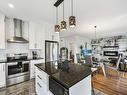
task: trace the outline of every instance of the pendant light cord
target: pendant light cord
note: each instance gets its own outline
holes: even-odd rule
[[[95,30],[95,39],[97,39],[97,38],[96,34],[97,36],[96,31],[97,26],[94,26]]]
[[[64,0],[63,2],[63,22],[64,20]]]
[[[73,17],[73,0],[71,0],[71,11]]]
[[[56,7],[56,24],[58,24],[58,7]]]

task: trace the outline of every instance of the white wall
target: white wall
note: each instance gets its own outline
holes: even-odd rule
[[[75,62],[77,62],[76,54],[79,53],[80,53],[80,47],[82,44],[85,48],[85,44],[87,41],[88,47],[89,48],[91,48],[90,41],[91,43],[91,39],[85,37],[77,36],[69,36],[67,37],[60,37],[60,47],[67,47],[69,52],[68,52],[69,54],[70,50],[72,50],[75,58],[74,59]]]

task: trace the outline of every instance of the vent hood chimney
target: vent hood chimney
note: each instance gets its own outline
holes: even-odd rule
[[[29,41],[23,38],[22,35],[22,29],[23,21],[15,18],[13,19],[14,23],[14,37],[11,38],[7,40],[7,42],[12,43],[28,43]]]

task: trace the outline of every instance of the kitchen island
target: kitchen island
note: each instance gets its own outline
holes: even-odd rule
[[[36,64],[36,76],[35,81],[36,87],[36,91],[38,95],[91,95],[91,72],[92,74],[91,68],[85,65],[76,64],[68,63],[67,64],[59,61],[51,61],[53,62],[49,62],[40,64]]]

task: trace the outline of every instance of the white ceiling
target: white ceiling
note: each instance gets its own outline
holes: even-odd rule
[[[74,35],[79,35],[91,38],[94,38],[94,25],[97,25],[97,37],[101,37],[115,35],[126,34],[127,36],[127,0],[74,0],[74,6],[75,4],[74,11],[74,15],[76,16],[77,20],[77,24],[76,28],[72,29],[67,29],[70,31],[61,32],[62,35],[67,35],[65,36]],[[0,10],[6,14],[8,16],[14,17],[21,18],[25,20],[33,20],[44,21],[55,24],[55,8],[53,5],[56,0],[0,0]],[[65,0],[65,20],[68,21],[68,17],[71,15],[70,12],[70,1],[72,0]],[[62,19],[62,6],[60,6],[59,10],[59,14],[60,22]],[[15,8],[13,9],[12,9],[8,7],[8,3],[10,3],[14,4]]]

